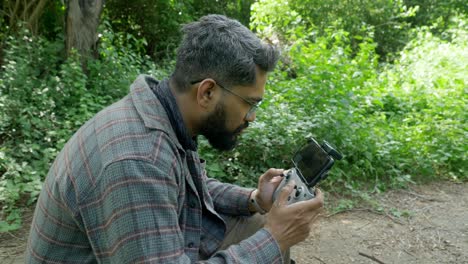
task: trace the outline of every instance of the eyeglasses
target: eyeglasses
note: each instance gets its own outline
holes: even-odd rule
[[[256,113],[257,110],[261,104],[262,101],[256,102],[258,103],[253,103],[249,100],[238,94],[229,89],[226,88],[217,82],[215,81],[217,85],[223,89],[224,90],[236,96],[241,99],[249,105],[250,105],[250,109],[249,110],[246,114],[244,118],[246,120],[251,118],[254,113]],[[203,81],[204,80],[200,80],[196,81],[190,83],[193,84]]]

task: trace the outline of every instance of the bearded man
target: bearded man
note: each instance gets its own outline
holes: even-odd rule
[[[222,150],[234,149],[239,135],[256,117],[256,111],[264,96],[267,73],[274,70],[279,54],[274,47],[264,44],[250,31],[237,21],[220,15],[209,15],[183,27],[184,37],[178,49],[175,70],[169,78],[161,81],[141,74],[131,86],[129,95],[103,110],[81,127],[65,146],[52,165],[37,203],[26,254],[27,263],[136,263],[196,263],[290,263],[289,248],[306,238],[310,231],[310,225],[323,203],[323,195],[317,190],[316,198],[287,206],[287,198],[293,189],[292,183],[282,189],[278,199],[273,202],[273,194],[282,179],[283,169],[270,169],[259,177],[257,189],[245,188],[209,178],[205,171],[205,161],[199,158],[197,151],[197,136],[204,135],[213,147]]]

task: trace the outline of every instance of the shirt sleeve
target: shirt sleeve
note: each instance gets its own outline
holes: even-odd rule
[[[208,263],[257,263],[280,264],[284,261],[278,244],[271,234],[266,229],[262,228],[252,236],[240,242],[239,244],[230,246],[226,250],[220,251],[213,255],[213,257],[208,260]]]
[[[237,216],[240,215],[251,215],[251,213],[248,208],[249,208],[249,198],[251,193],[254,189],[250,188],[246,188],[231,184],[223,183],[215,179],[210,178],[206,178],[207,187],[211,196],[213,200],[214,206],[216,211],[224,214]]]

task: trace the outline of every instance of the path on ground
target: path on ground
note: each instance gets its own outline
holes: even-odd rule
[[[297,263],[318,264],[359,263],[383,263],[388,264],[413,263],[418,264],[445,263],[468,264],[468,183],[459,184],[444,182],[420,186],[414,186],[409,190],[399,190],[387,192],[376,197],[386,213],[380,213],[374,210],[358,209],[324,218],[317,222],[313,234],[305,241],[293,248],[292,254]],[[401,214],[403,217],[395,217]]]

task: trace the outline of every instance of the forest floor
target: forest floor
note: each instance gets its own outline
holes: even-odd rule
[[[318,221],[314,224],[314,230],[307,240],[292,248],[292,257],[297,263],[314,264],[367,263],[416,263],[420,264],[437,263],[445,263],[468,264],[468,183],[459,184],[448,182],[440,182],[427,185],[416,186],[403,190],[395,190],[373,196],[372,199],[379,204],[380,210],[363,207],[335,214],[330,213],[325,211]],[[32,217],[32,209],[28,209],[24,215],[25,223],[22,229],[12,232],[0,233],[0,263],[4,264],[17,263],[24,263],[23,255],[26,245],[29,228]],[[333,203],[332,197],[329,202]]]

